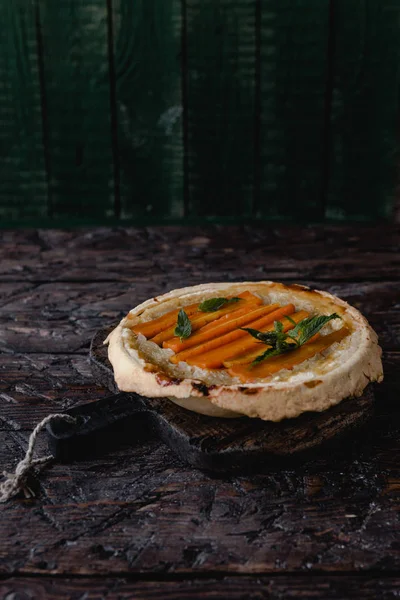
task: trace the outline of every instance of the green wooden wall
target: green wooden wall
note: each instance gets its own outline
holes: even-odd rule
[[[396,186],[397,146],[400,70],[400,0],[31,0],[1,0],[0,11],[0,225],[60,225],[126,222],[145,223],[263,220],[307,221],[390,218]]]

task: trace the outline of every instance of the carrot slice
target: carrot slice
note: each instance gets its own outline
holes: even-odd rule
[[[248,347],[246,353],[242,354],[237,358],[232,358],[223,362],[223,365],[228,368],[237,365],[250,363],[256,358],[268,349],[267,345],[262,344],[252,337],[253,345]],[[309,313],[305,311],[300,311],[290,316],[292,320],[297,323],[309,316]],[[293,328],[293,323],[284,317],[281,321],[284,325],[283,329],[285,332]],[[273,324],[267,327],[266,331],[273,330]]]
[[[320,336],[316,341],[309,342],[297,349],[281,355],[267,359],[258,365],[251,367],[248,365],[238,365],[231,367],[228,371],[232,376],[237,377],[243,382],[252,382],[256,380],[265,378],[283,369],[291,370],[296,365],[312,357],[326,349],[335,342],[339,342],[351,332],[345,326],[340,329],[324,336]]]
[[[201,328],[201,333],[199,330],[196,335],[213,329],[220,326],[222,324],[226,323],[231,320],[242,315],[243,314],[247,314],[249,311],[259,307],[263,308],[267,305],[264,305],[261,299],[255,296],[254,299],[250,299],[245,306],[237,310],[232,313],[225,315],[221,317],[216,321],[211,322]]]
[[[238,304],[242,305],[247,304],[249,295],[254,298],[256,297],[248,292],[244,292],[238,296],[241,302],[229,304],[217,311],[207,312],[198,311],[193,314],[191,319],[192,331],[196,331],[208,323],[218,320],[223,315],[234,312],[238,309]],[[155,343],[161,345],[162,343],[175,337],[176,319],[172,326],[162,331],[149,340]]]
[[[236,330],[227,334],[205,343],[192,349],[186,350],[187,353],[192,352],[190,357],[186,356],[185,361],[189,364],[198,366],[209,369],[221,367],[224,360],[242,353],[253,344],[254,339],[247,332],[240,330]],[[250,322],[247,326],[258,329],[261,329],[285,316],[293,313],[295,309],[294,304],[288,304],[255,321]]]
[[[229,369],[230,368],[239,365],[246,365],[250,363],[254,360],[263,352],[269,347],[267,346],[262,346],[262,352],[261,349],[261,345],[259,342],[257,349],[250,352],[246,352],[246,353],[237,358],[232,358],[227,360],[223,362],[223,366]]]
[[[187,339],[181,342],[177,336],[163,343],[164,347],[171,349],[178,353],[194,346],[197,346],[208,340],[217,338],[246,324],[270,313],[279,308],[279,303],[258,308],[250,304],[240,310],[219,319],[201,328],[198,332]],[[176,361],[171,359],[171,361],[176,363],[183,359],[180,358]]]
[[[153,337],[162,331],[176,324],[178,314],[181,308],[179,308],[168,312],[153,320],[143,323],[135,325],[132,329],[135,333],[144,335],[148,339]],[[198,311],[199,302],[183,307],[187,315],[190,316],[197,312],[200,314],[205,314]],[[255,295],[247,291],[245,291],[237,296],[243,299],[253,299],[257,298]]]

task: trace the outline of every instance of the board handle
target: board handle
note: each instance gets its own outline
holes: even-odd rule
[[[68,423],[60,419],[52,421],[46,426],[49,450],[58,462],[67,462],[95,454],[102,453],[115,443],[115,438],[122,439],[128,435],[131,442],[135,437],[143,438],[144,427],[147,421],[147,407],[141,396],[131,393],[120,393],[66,410],[63,414],[68,414],[76,419],[76,423]]]

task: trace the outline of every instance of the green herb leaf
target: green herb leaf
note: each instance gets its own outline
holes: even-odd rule
[[[250,365],[254,366],[267,358],[279,355],[293,349],[293,342],[288,343],[286,340],[288,335],[283,331],[283,324],[278,321],[274,321],[274,331],[263,332],[250,328],[242,328],[242,330],[246,331],[256,339],[270,346],[265,352],[257,357]]]
[[[288,336],[294,340],[299,347],[304,344],[316,334],[330,321],[341,317],[335,313],[329,315],[319,315],[306,318],[299,322],[296,327],[288,332]]]
[[[296,320],[295,322],[289,315],[287,315],[285,316],[285,317],[292,325],[297,326]]]
[[[283,331],[284,327],[282,322],[278,321],[274,322],[274,331],[263,332],[250,328],[240,328],[246,331],[256,339],[270,347],[262,354],[255,359],[251,364],[253,366],[268,358],[279,355],[297,348],[304,344],[309,340],[317,333],[330,321],[341,317],[335,313],[328,315],[317,315],[312,317],[308,317],[296,324],[294,320],[287,316],[286,317],[295,327],[286,333]]]
[[[247,332],[251,335],[256,339],[264,343],[265,344],[272,345],[276,345],[276,339],[277,335],[275,331],[267,332],[263,332],[250,328],[242,328],[240,329]]]
[[[180,341],[187,339],[191,335],[192,331],[192,326],[188,316],[185,311],[181,309],[178,314],[177,321],[177,325],[174,331],[174,335],[180,337]]]
[[[267,358],[271,358],[271,357],[280,355],[292,350],[296,347],[293,343],[282,342],[279,348],[270,348],[265,351],[262,355],[257,356],[251,364],[251,366],[254,366],[261,362]]]
[[[225,305],[237,302],[241,299],[237,297],[230,298],[230,299],[222,297],[217,297],[213,298],[203,301],[199,306],[199,310],[202,312],[212,312],[216,311],[220,309]]]

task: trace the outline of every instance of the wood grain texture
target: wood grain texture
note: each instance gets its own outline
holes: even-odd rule
[[[321,216],[325,135],[325,108],[327,85],[329,22],[329,0],[307,0],[295,2],[288,0],[261,0],[261,58],[260,73],[261,77],[260,168],[260,189],[256,214],[292,220],[318,220]]]
[[[252,210],[254,187],[254,161],[258,159],[254,154],[255,87],[256,25],[256,3],[252,0],[186,0],[187,26],[187,90],[188,164],[189,214],[203,216],[221,215],[225,216],[236,215],[249,216]]]
[[[182,26],[182,1],[177,0],[117,0],[113,4],[113,17],[115,46],[113,59],[116,81],[116,102],[118,133],[118,155],[120,176],[121,208],[121,218],[131,218],[141,214],[156,218],[167,217],[182,217],[184,210],[183,188],[184,184],[183,112],[182,99],[181,48]]]
[[[400,4],[392,0],[356,0],[352,2],[339,0],[334,3],[334,27],[333,82],[331,120],[329,181],[326,216],[330,218],[387,218],[392,214],[397,175],[397,132],[400,80],[400,48],[398,42],[400,34]]]
[[[35,20],[35,7],[33,2],[27,3],[22,0],[4,0],[0,5],[1,34],[0,39],[0,215],[0,221],[25,218],[29,219],[47,216],[48,202],[46,173],[44,155],[42,123],[42,114],[37,36]]]
[[[49,186],[51,214],[54,218],[75,217],[96,219],[113,215],[113,195],[114,191],[110,109],[110,87],[107,35],[107,9],[104,0],[60,0],[56,2],[49,0],[39,0],[40,25],[43,42],[44,93],[46,108],[45,122],[49,172]]]
[[[287,281],[308,282],[317,287],[341,282],[355,285],[367,282],[398,281],[400,269],[399,240],[399,226],[381,228],[367,227],[305,227],[300,230],[295,227],[214,227],[183,228],[179,227],[77,230],[73,231],[42,230],[35,232],[3,232],[0,248],[0,281],[26,283],[86,282],[95,281],[101,283],[117,281],[126,285],[128,290],[137,287],[141,298],[149,297],[153,288],[160,293],[176,287],[209,281],[258,280],[267,279]]]
[[[0,507],[0,568],[4,593],[28,593],[29,584],[40,599],[44,594],[76,598],[82,596],[159,597],[219,597],[268,598],[310,597],[311,591],[316,598],[391,598],[398,592],[398,582],[393,577],[400,568],[399,541],[399,412],[400,374],[398,227],[372,228],[327,227],[295,228],[230,228],[184,229],[172,228],[23,231],[5,232],[1,249],[0,309],[2,337],[0,361],[0,470],[9,470],[22,458],[32,426],[49,413],[108,395],[108,391],[95,385],[86,356],[92,333],[106,322],[116,319],[138,302],[179,285],[204,282],[206,278],[231,280],[278,275],[281,267],[285,280],[303,282],[332,291],[353,302],[378,330],[384,350],[385,382],[377,387],[376,415],[366,433],[334,452],[317,454],[296,467],[272,469],[257,475],[211,477],[186,466],[157,440],[133,439],[130,429],[122,427],[115,446],[105,455],[99,446],[96,457],[68,465],[54,465],[31,483],[39,494],[36,500],[17,499]],[[39,439],[38,454],[47,453],[45,437]],[[231,255],[244,258],[232,264]],[[93,588],[85,584],[90,574]],[[143,579],[134,590],[135,578]],[[18,575],[23,579],[6,579]]]
[[[376,421],[371,442],[355,449],[350,464],[348,454],[317,457],[294,470],[281,470],[263,475],[213,479],[198,471],[185,468],[166,448],[155,441],[133,444],[128,439],[128,432],[121,432],[121,445],[105,456],[68,465],[55,465],[41,476],[40,497],[37,501],[18,500],[1,508],[0,532],[3,540],[0,550],[2,574],[40,573],[94,575],[131,573],[164,574],[228,573],[259,574],[265,573],[378,571],[388,575],[399,567],[397,515],[399,476],[396,465],[398,453],[398,427],[387,432],[387,420]],[[1,432],[1,462],[8,469],[26,446],[25,432]],[[47,452],[41,443],[38,452]]]
[[[106,578],[102,579],[84,578],[74,579],[45,577],[38,579],[26,577],[10,578],[0,584],[0,593],[5,600],[10,600],[14,597],[23,600],[33,597],[37,600],[59,600],[67,597],[71,600],[78,600],[83,597],[89,600],[99,600],[105,598],[109,600],[155,600],[161,597],[166,600],[201,600],[205,599],[224,600],[228,597],[233,600],[286,600],[310,598],[317,600],[391,600],[398,595],[400,579],[395,577],[384,578],[337,576],[331,575],[322,577],[313,576],[268,578],[263,576],[258,578],[231,576],[219,579],[213,578],[205,581],[200,579],[171,581],[134,581],[121,578]]]

